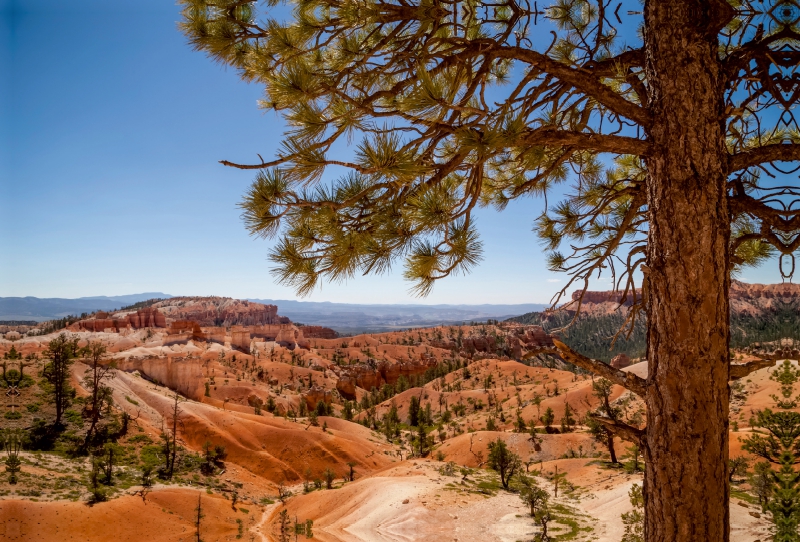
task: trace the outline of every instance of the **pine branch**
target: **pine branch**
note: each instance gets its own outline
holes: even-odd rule
[[[551,147],[568,147],[574,151],[584,150],[589,151],[645,156],[652,150],[649,142],[645,140],[629,137],[605,134],[597,134],[569,131],[561,129],[541,128],[529,132],[521,137],[520,146],[525,145],[531,146],[540,145]]]
[[[647,129],[651,123],[650,113],[644,108],[627,100],[611,88],[603,83],[590,71],[573,68],[546,55],[528,48],[506,46],[495,49],[491,54],[498,58],[519,60],[555,77],[592,98],[610,110],[637,123]]]
[[[729,158],[728,166],[728,173],[775,161],[793,161],[800,160],[800,144],[790,144],[778,143],[765,145],[754,149],[734,154]]]

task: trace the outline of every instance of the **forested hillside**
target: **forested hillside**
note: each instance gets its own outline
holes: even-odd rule
[[[643,357],[645,353],[645,338],[646,334],[645,323],[643,319],[637,320],[634,330],[628,340],[622,334],[610,349],[612,338],[624,323],[625,317],[623,313],[617,312],[609,315],[589,315],[579,317],[576,322],[564,330],[557,333],[567,345],[586,356],[608,362],[617,354],[626,353],[630,358]],[[549,334],[568,325],[573,316],[568,313],[549,314],[538,312],[533,312],[507,320],[519,323],[541,325]]]
[[[644,357],[646,345],[646,322],[644,318],[638,318],[633,331],[628,339],[622,334],[611,349],[612,339],[625,321],[625,313],[620,311],[609,314],[587,314],[579,317],[577,321],[566,329],[558,333],[569,346],[587,356],[608,362],[619,353],[625,353],[631,358]],[[774,341],[783,338],[800,338],[800,304],[793,300],[788,302],[779,302],[757,314],[750,312],[731,312],[731,348],[741,348],[757,343]],[[552,314],[532,312],[507,320],[520,323],[540,325],[549,333],[564,327],[571,321],[572,315],[568,312]]]

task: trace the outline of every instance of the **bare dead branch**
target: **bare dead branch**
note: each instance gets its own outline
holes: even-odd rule
[[[731,364],[729,371],[729,380],[737,380],[745,377],[756,371],[764,368],[773,366],[777,360],[774,359],[759,358],[744,364]]]
[[[601,361],[588,358],[574,351],[565,344],[557,339],[553,339],[556,348],[550,348],[546,347],[538,348],[526,354],[525,358],[529,358],[541,354],[549,354],[558,355],[563,358],[566,362],[581,368],[621,386],[643,397],[645,396],[647,389],[647,382],[643,379],[632,373],[623,371],[616,369]]]
[[[609,431],[616,436],[639,445],[640,447],[644,447],[645,430],[640,429],[626,424],[622,422],[613,420],[604,416],[593,414],[588,414],[591,418],[601,424]]]
[[[478,464],[478,468],[482,467],[486,462],[483,458],[483,452],[474,452],[472,448],[473,444],[474,433],[470,435],[470,444],[469,449],[470,453],[474,456]]]

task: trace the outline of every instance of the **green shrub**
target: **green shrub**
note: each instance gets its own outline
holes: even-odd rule
[[[64,417],[68,422],[79,426],[83,424],[83,419],[80,412],[71,409],[64,412]]]

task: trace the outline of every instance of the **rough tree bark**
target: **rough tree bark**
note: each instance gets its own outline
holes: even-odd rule
[[[614,435],[609,432],[607,436],[607,447],[609,451],[611,463],[616,465],[618,462],[615,450],[614,443]]]
[[[649,231],[646,278],[648,333],[649,384],[646,394],[647,413],[645,485],[645,538],[648,542],[725,541],[729,539],[728,429],[729,257],[730,228],[725,188],[727,157],[725,145],[724,85],[717,47],[717,32],[732,14],[729,6],[721,1],[658,0],[645,3],[647,74],[651,87],[648,106],[653,120],[649,133],[654,148],[647,161],[650,178],[647,184]]]

